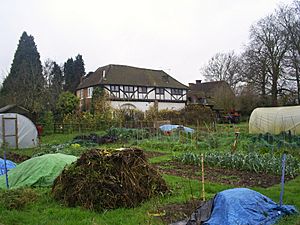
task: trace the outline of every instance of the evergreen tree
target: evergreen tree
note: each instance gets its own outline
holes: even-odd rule
[[[78,54],[75,59],[74,61],[73,58],[68,59],[66,63],[64,65],[65,86],[65,91],[69,91],[73,93],[77,92],[76,91],[76,89],[79,84],[81,79],[85,74],[84,62],[82,56],[83,55]]]
[[[73,92],[72,89],[72,85],[74,74],[74,63],[73,58],[69,58],[64,64],[64,75],[65,83],[64,90],[67,91]]]
[[[29,35],[24,31],[21,37],[16,51],[14,57],[13,62],[11,66],[10,72],[3,82],[3,86],[1,90],[1,95],[6,96],[6,103],[9,104],[13,103],[21,105],[27,108],[33,112],[38,112],[42,110],[43,102],[42,104],[43,98],[44,86],[45,82],[42,71],[42,67],[39,54],[34,40],[33,36]]]
[[[54,98],[57,99],[57,98],[63,90],[63,76],[62,71],[59,65],[55,62],[53,63],[53,67],[51,75],[51,88],[53,92]]]
[[[78,77],[76,78],[80,78],[85,75],[85,71],[84,62],[82,56],[83,55],[78,54],[76,57],[75,62],[74,60],[75,73],[76,73]]]

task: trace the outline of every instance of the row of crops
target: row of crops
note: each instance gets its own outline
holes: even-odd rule
[[[242,153],[237,153],[233,154],[226,152],[208,152],[204,154],[205,164],[214,167],[226,168],[250,171],[258,173],[267,173],[279,175],[281,174],[282,157],[276,156],[272,154],[266,154],[250,153],[246,154]],[[290,155],[287,155],[286,160],[286,164],[285,173],[289,176],[294,177],[300,174],[300,163],[298,159]],[[190,152],[186,152],[179,156],[174,156],[174,160],[187,164],[200,165],[201,161],[200,155],[195,153]]]

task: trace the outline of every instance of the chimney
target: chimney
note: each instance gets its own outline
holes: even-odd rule
[[[103,70],[102,76],[105,81],[106,78],[106,72],[107,71]]]
[[[196,84],[201,84],[202,80],[196,80]]]

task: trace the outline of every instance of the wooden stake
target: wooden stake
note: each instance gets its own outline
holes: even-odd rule
[[[205,200],[205,188],[204,173],[204,160],[203,153],[201,154],[201,158],[202,172],[202,198],[204,202]]]

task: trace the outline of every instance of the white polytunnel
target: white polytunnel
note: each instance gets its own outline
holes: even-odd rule
[[[32,121],[26,117],[22,115],[15,113],[2,113],[4,114],[0,114],[0,146],[2,146],[3,142],[3,138],[5,143],[11,148],[29,148],[36,147],[38,144],[38,133],[36,127]]]
[[[264,133],[279,134],[282,132],[290,132],[295,135],[300,135],[300,106],[287,106],[285,107],[272,107],[258,108],[254,109],[250,116],[249,125],[249,133],[254,134]]]

